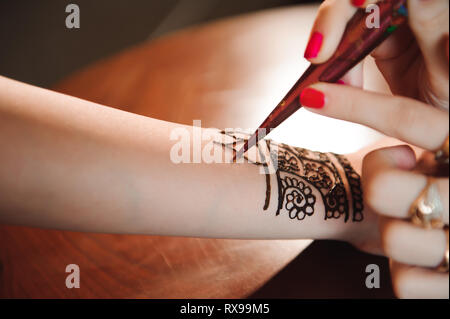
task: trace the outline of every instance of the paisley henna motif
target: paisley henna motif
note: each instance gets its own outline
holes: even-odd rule
[[[282,144],[278,146],[278,169],[277,173],[279,181],[285,174],[298,178],[302,178],[312,185],[320,192],[325,208],[325,219],[337,219],[343,216],[346,222],[349,218],[348,201],[344,183],[337,169],[330,159],[327,154],[323,153],[315,152],[300,148],[295,148]]]
[[[286,215],[291,219],[301,220],[314,215],[318,195],[325,207],[324,220],[342,218],[346,221],[358,222],[363,220],[363,205],[360,178],[351,166],[349,161],[343,155],[315,152],[301,148],[293,147],[283,144],[277,144],[269,140],[263,140],[257,144],[259,155],[258,160],[250,160],[246,157],[248,162],[268,169],[269,165],[275,165],[278,188],[278,204],[275,216]],[[244,133],[222,131],[221,134],[232,138],[231,143],[220,144],[236,152],[250,136]],[[266,197],[264,211],[269,208],[271,192],[270,175],[266,172]],[[261,149],[261,142],[269,152],[269,157]],[[347,193],[349,188],[351,194]]]

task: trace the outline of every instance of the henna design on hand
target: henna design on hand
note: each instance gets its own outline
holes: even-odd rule
[[[291,219],[302,220],[314,214],[318,194],[321,198],[325,208],[324,219],[338,219],[342,217],[346,223],[352,214],[351,222],[358,222],[363,220],[363,205],[360,178],[344,156],[330,153],[313,152],[302,148],[294,147],[283,144],[277,144],[270,140],[262,140],[257,145],[259,158],[252,160],[245,156],[245,160],[255,165],[262,166],[266,171],[266,196],[264,210],[268,210],[270,204],[271,188],[269,169],[269,165],[276,165],[275,171],[278,187],[278,205],[275,215],[286,215]],[[220,134],[230,137],[232,141],[228,143],[216,143],[236,152],[250,136],[246,133],[221,131]],[[262,149],[262,145],[266,149],[266,153]]]
[[[266,189],[265,199],[265,203],[263,209],[266,210],[268,209],[270,204],[271,190],[271,185],[270,174],[268,169],[270,160],[266,158],[266,156],[260,147],[260,143],[266,143],[267,148],[269,152],[268,156],[271,156],[270,149],[270,141],[268,140],[259,142],[257,147],[260,160],[255,159],[254,162],[245,155],[244,158],[246,161],[255,165],[263,167],[265,171]],[[248,133],[236,131],[231,132],[222,130],[220,131],[220,135],[229,137],[233,140],[230,142],[218,141],[214,141],[214,144],[219,145],[223,147],[231,150],[235,153],[239,147],[243,147],[240,145],[238,148],[238,143],[243,145],[250,136]]]
[[[306,216],[312,216],[314,212],[314,205],[316,202],[316,197],[313,195],[311,187],[306,185],[304,181],[295,177],[286,177],[280,181],[281,185],[282,193],[279,199],[279,206],[276,215],[280,214],[281,209],[286,209],[288,212],[288,216],[292,219],[304,220]]]
[[[346,222],[349,217],[348,201],[345,190],[344,183],[335,165],[325,153],[314,152],[300,148],[294,148],[284,144],[278,146],[278,164],[277,179],[282,181],[286,176],[301,179],[313,185],[314,188],[318,190],[322,198],[325,208],[325,219],[333,218],[337,219],[343,216]],[[284,190],[283,183],[279,184],[281,189]],[[281,209],[282,204],[280,201],[279,210]],[[280,200],[285,200],[282,196]]]
[[[333,154],[337,159],[344,169],[347,180],[350,187],[351,192],[351,196],[353,203],[353,214],[352,221],[358,222],[363,220],[363,211],[364,207],[363,202],[363,196],[361,182],[360,177],[355,171],[348,160],[348,159],[341,155]]]

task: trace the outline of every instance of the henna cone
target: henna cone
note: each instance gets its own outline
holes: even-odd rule
[[[317,65],[311,65],[272,112],[265,120],[249,140],[245,144],[241,150],[235,154],[233,162],[240,157],[250,148],[257,144],[258,142],[298,110],[301,106],[299,97],[303,89],[317,82],[324,82],[335,83],[341,79],[346,73],[359,63],[401,25],[407,22],[407,11],[405,7],[406,0],[384,0],[377,3],[380,14],[380,28],[367,28],[366,21],[371,13],[367,13],[362,9],[358,10],[348,24],[339,47],[334,54],[327,62]],[[263,129],[267,134],[258,134]]]

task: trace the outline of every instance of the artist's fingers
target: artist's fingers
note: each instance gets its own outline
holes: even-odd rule
[[[417,226],[408,221],[401,220],[383,217],[379,219],[382,245],[385,255],[401,263],[423,267],[435,268],[440,265],[445,255],[447,240],[445,231],[441,229],[425,229]]]
[[[300,101],[303,106],[316,113],[339,119],[357,123],[371,127],[387,135],[428,150],[435,151],[441,147],[449,133],[449,116],[447,112],[432,108],[425,104],[413,99],[370,92],[347,86],[322,83],[316,83],[302,92]]]
[[[355,87],[362,88],[363,86],[364,70],[364,62],[361,62],[346,74],[338,83],[344,85],[349,85]]]
[[[377,0],[325,0],[320,7],[317,15],[304,56],[313,63],[322,63],[328,60],[336,50],[339,44],[348,22],[356,11],[357,7],[364,7],[371,3],[377,2]]]
[[[408,0],[409,20],[409,24],[415,36],[421,50],[429,73],[435,76],[439,75],[444,76],[448,79],[448,60],[446,56],[446,48],[449,31],[449,0]]]
[[[415,39],[413,34],[409,26],[405,24],[379,45],[371,54],[376,60],[381,61],[390,60],[395,59],[405,54],[406,52],[411,46]]]
[[[420,58],[420,50],[413,34],[408,25],[404,24],[399,30],[395,32],[377,47],[371,54],[375,61],[380,71],[390,86],[391,90],[404,96],[417,95],[416,87],[417,88],[418,81],[422,81],[425,79],[420,79],[415,75],[407,77],[407,73],[417,72],[417,68],[412,66],[417,65],[418,55]],[[401,80],[403,77],[407,83]]]
[[[411,266],[391,261],[391,274],[393,287],[397,297],[405,299],[449,299],[449,273],[441,273],[428,269]]]
[[[427,182],[426,176],[415,172],[410,171],[416,164],[414,152],[409,147],[403,146],[387,148],[374,151],[365,156],[363,161],[362,174],[364,189],[364,195],[365,203],[374,211],[381,215],[405,219],[409,217],[409,211],[412,204],[426,186]],[[449,178],[438,178],[435,182],[440,200],[443,206],[444,212],[443,220],[448,226],[449,220]]]

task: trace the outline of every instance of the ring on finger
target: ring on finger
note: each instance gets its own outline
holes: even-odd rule
[[[426,228],[435,228],[442,229],[445,225],[443,219],[444,210],[439,194],[438,188],[435,182],[435,178],[429,177],[427,179],[427,184],[425,187],[413,203],[410,208],[410,217],[413,224]]]

